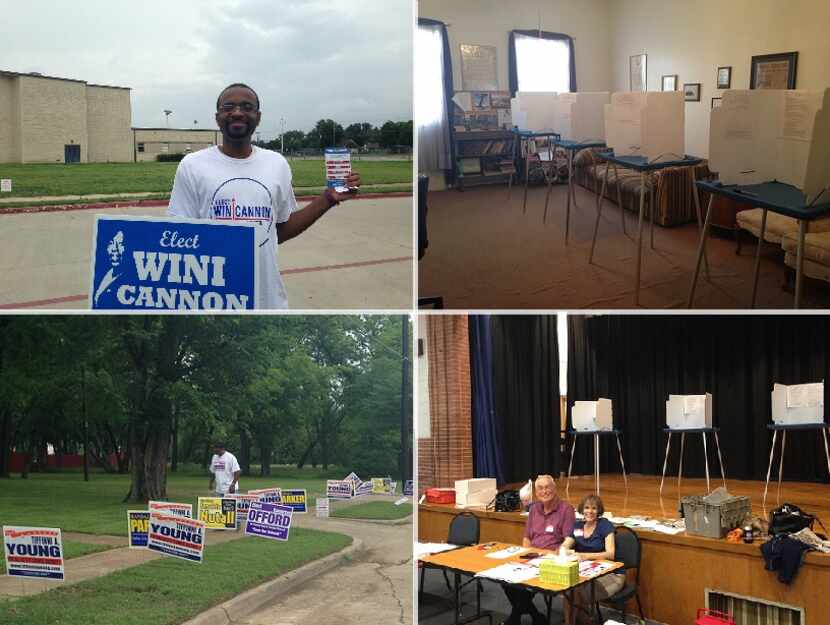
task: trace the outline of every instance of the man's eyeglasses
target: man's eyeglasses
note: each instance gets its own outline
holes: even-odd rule
[[[237,108],[246,113],[253,112],[257,110],[256,104],[249,102],[234,103],[232,102],[225,102],[219,106],[219,110],[223,112],[230,113],[234,111]]]

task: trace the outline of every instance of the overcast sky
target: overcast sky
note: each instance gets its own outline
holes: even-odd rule
[[[413,0],[128,0],[29,0],[20,3],[4,2],[0,24],[0,69],[84,80],[91,83],[131,87],[132,119],[134,127],[164,127],[164,109],[171,109],[170,127],[214,128],[215,101],[219,91],[230,82],[247,82],[259,93],[262,108],[261,139],[278,136],[281,118],[285,118],[285,129],[309,130],[319,118],[332,118],[343,125],[364,121],[379,125],[388,120],[411,120]]]

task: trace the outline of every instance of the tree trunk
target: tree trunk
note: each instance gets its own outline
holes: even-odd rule
[[[170,427],[157,427],[149,433],[147,446],[144,455],[144,489],[143,496],[145,500],[160,500],[166,498],[166,488],[167,464],[170,434]]]
[[[251,445],[250,437],[245,429],[240,430],[240,438],[239,461],[242,476],[250,476],[250,467]]]
[[[11,441],[11,414],[4,412],[0,417],[0,477],[5,478],[10,478]]]
[[[172,445],[171,472],[177,472],[178,464],[178,412],[174,403],[173,407]]]
[[[131,422],[130,429],[130,447],[131,469],[131,487],[125,498],[125,501],[140,503],[144,503],[143,495],[144,489],[144,456],[145,448],[144,441],[135,430],[135,425]]]
[[[267,441],[264,440],[260,441],[260,457],[261,465],[260,474],[263,478],[271,475],[271,464],[273,449],[270,437]]]

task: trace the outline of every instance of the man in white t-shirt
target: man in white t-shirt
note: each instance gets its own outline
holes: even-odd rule
[[[210,482],[209,488],[213,489],[216,496],[221,496],[237,492],[239,487],[238,483],[241,471],[236,457],[231,453],[225,450],[225,442],[215,442],[214,447],[215,454],[212,457],[209,469],[212,475]]]
[[[167,213],[172,216],[227,221],[243,221],[257,224],[256,244],[259,250],[259,280],[256,307],[260,309],[288,309],[287,295],[278,267],[278,245],[300,234],[337,203],[354,197],[360,182],[360,174],[354,173],[346,180],[350,192],[340,193],[330,188],[300,210],[293,191],[290,165],[281,154],[251,145],[251,138],[261,118],[259,97],[254,90],[241,83],[235,83],[223,89],[217,100],[216,121],[223,134],[223,144],[186,155],[178,165]]]

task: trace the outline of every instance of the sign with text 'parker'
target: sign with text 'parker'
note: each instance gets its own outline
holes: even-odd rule
[[[97,215],[94,230],[92,256],[92,275],[88,302],[91,309],[148,310],[182,309],[203,310],[251,309],[255,307],[258,270],[258,256],[255,238],[255,224],[242,222],[226,223],[170,217],[165,218]]]

